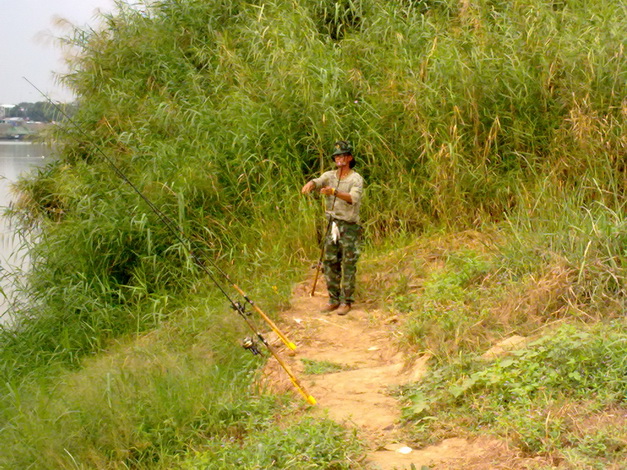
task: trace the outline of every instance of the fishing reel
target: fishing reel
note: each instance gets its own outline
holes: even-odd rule
[[[261,353],[255,340],[253,337],[246,337],[242,342],[242,347],[245,349],[250,351],[253,355],[257,355],[261,354]]]
[[[246,309],[244,305],[240,302],[239,301],[235,301],[232,306],[232,308],[243,316],[251,316],[252,313],[250,311],[246,311]]]

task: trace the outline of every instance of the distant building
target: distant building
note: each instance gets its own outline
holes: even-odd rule
[[[14,127],[18,126],[22,126],[27,122],[24,118],[20,117],[8,117],[10,118],[6,118],[0,119],[0,123],[9,124]]]
[[[10,110],[12,110],[15,106],[16,105],[8,104],[1,104],[0,107],[0,119],[2,119],[9,114]]]

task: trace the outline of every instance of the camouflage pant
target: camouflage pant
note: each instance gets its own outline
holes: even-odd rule
[[[354,295],[357,263],[360,253],[361,228],[358,224],[345,222],[340,220],[335,220],[340,232],[339,240],[334,244],[331,231],[330,229],[325,240],[325,250],[323,263],[330,303],[337,303],[352,304],[354,301]]]

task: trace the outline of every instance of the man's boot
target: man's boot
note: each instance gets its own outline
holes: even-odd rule
[[[325,306],[325,307],[321,309],[321,313],[329,313],[337,309],[341,306],[340,305],[339,303],[330,303]]]
[[[337,310],[337,314],[342,316],[348,314],[351,309],[351,305],[349,304],[341,304]]]

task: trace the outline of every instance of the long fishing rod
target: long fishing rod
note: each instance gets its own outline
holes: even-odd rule
[[[322,238],[322,243],[320,257],[318,262],[316,265],[316,270],[312,288],[310,293],[310,297],[314,297],[320,270],[322,264],[325,251],[325,247],[326,239],[329,233],[332,223],[332,218],[329,214],[329,219],[326,228],[324,236]],[[337,197],[337,191],[339,187],[341,180],[340,175],[338,175],[338,182],[333,192],[333,200],[331,206],[330,212],[332,212],[334,208]]]
[[[212,266],[244,299],[262,318],[282,341],[286,346],[292,350],[296,350],[296,345],[288,339],[285,335],[279,328],[259,306],[233,281],[227,273],[216,264],[210,257],[208,260]],[[168,219],[167,225],[169,225],[171,230],[175,230],[173,222],[166,215],[159,211],[161,219]],[[204,268],[204,266],[193,252],[189,251],[196,262]],[[146,198],[135,188],[134,189],[142,198],[148,202]],[[106,118],[104,119],[110,129],[112,129]],[[179,228],[177,229],[185,236],[182,230]],[[150,201],[149,204],[153,204]]]
[[[234,301],[215,277],[207,268],[200,259],[188,246],[189,240],[181,228],[176,226],[172,220],[164,213],[148,198],[141,192],[125,174],[104,152],[98,145],[92,142],[95,149],[113,169],[116,174],[135,191],[187,251],[192,258],[227,299],[233,308],[244,320],[249,327],[277,361],[287,374],[295,387],[304,398],[312,405],[316,404],[315,398],[308,393],[298,379],[274,349],[266,340],[247,316],[244,306],[239,302]],[[291,350],[296,348],[261,309],[249,298],[239,286],[232,282],[230,278],[213,260],[209,258],[210,263],[254,309],[267,322],[270,327]],[[47,95],[25,77],[22,77],[36,90],[88,140],[90,136],[59,106]],[[249,342],[243,346],[256,354],[258,351],[254,345]]]

